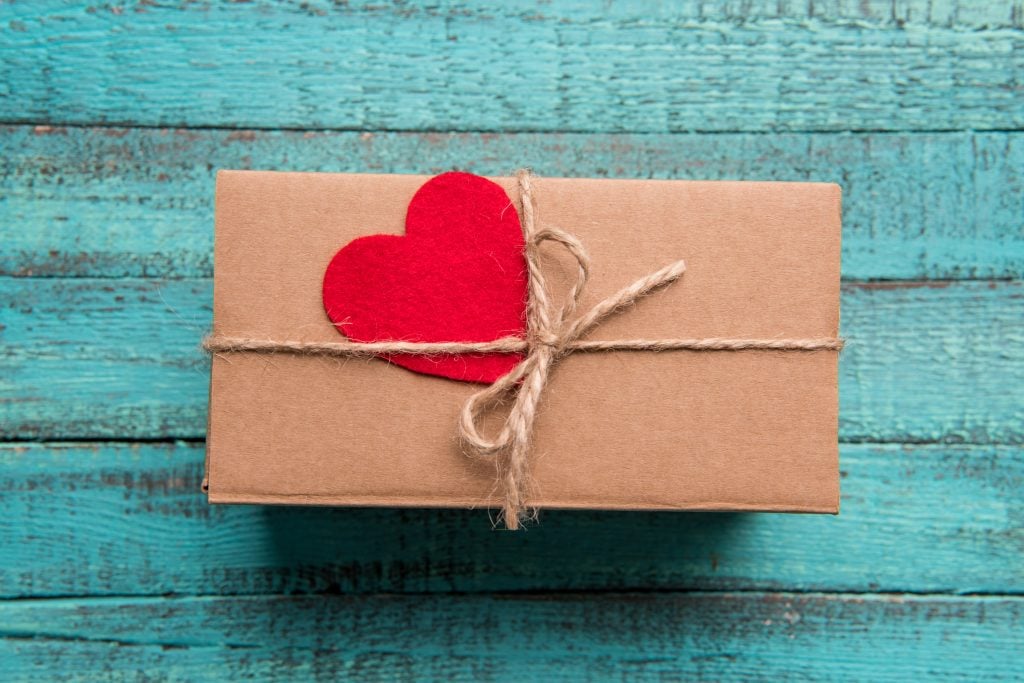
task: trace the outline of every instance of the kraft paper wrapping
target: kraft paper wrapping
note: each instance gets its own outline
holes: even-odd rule
[[[537,506],[564,508],[730,510],[837,512],[839,494],[837,440],[837,352],[751,351],[736,352],[630,351],[573,354],[557,364],[540,407],[531,464]],[[839,320],[840,190],[835,184],[608,180],[539,178],[534,182],[539,221],[573,232],[591,253],[592,277],[581,310],[674,259],[686,259],[688,270],[683,279],[601,324],[588,339],[697,337],[788,338],[837,337]],[[466,457],[456,438],[456,420],[463,401],[480,386],[414,373],[380,360],[237,353],[213,357],[207,456],[207,487],[210,503],[241,503],[461,507],[500,504],[493,466]],[[325,268],[336,251],[357,236],[379,233],[403,234],[407,202],[428,176],[324,174],[222,171],[217,179],[214,326],[217,335],[317,342],[342,340],[322,309],[321,288]],[[552,257],[548,271],[569,281],[570,266]],[[497,178],[499,182],[519,206],[515,179]]]

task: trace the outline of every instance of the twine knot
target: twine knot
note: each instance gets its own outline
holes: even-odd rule
[[[525,242],[525,257],[528,271],[527,346],[524,358],[512,371],[469,398],[462,409],[459,427],[461,439],[477,457],[497,460],[504,497],[501,518],[509,530],[518,529],[523,519],[529,486],[528,457],[538,405],[554,364],[561,358],[577,350],[571,345],[607,316],[653,291],[678,279],[685,271],[685,263],[680,260],[639,280],[602,301],[580,316],[573,318],[589,277],[590,260],[582,244],[572,235],[557,228],[537,226],[530,171],[522,170],[517,173],[522,206],[521,219]],[[540,261],[540,247],[547,242],[560,246],[570,254],[577,267],[576,280],[565,305],[556,306]],[[484,436],[482,423],[485,415],[495,404],[505,401],[510,397],[514,398],[501,427],[494,436]]]
[[[528,340],[529,346],[548,346],[557,349],[562,345],[562,341],[559,336],[551,332],[546,331],[541,333],[532,334]]]

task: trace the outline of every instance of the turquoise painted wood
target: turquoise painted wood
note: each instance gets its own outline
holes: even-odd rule
[[[23,523],[0,528],[0,597],[244,594],[660,590],[769,590],[1012,594],[1020,592],[1024,566],[1024,451],[1021,447],[844,444],[841,450],[842,508],[840,516],[544,511],[539,525],[521,534],[497,533],[484,510],[338,509],[207,505],[200,491],[203,454],[202,444],[35,444],[0,447],[0,490],[8,515]]]
[[[603,2],[572,2],[552,8],[548,3],[458,2],[335,3],[312,1],[168,5],[144,2],[99,6],[87,2],[17,3],[1,6],[0,23],[5,25],[0,118],[16,122],[362,130],[653,132],[697,131],[1006,130],[1024,125],[1018,78],[1024,63],[1021,3],[1015,1],[988,11],[972,11],[970,0],[933,11],[929,0],[917,0],[894,12],[881,2],[869,2],[865,12],[852,2],[784,3],[762,12],[745,13],[743,2],[721,14],[694,0],[677,9],[666,2],[652,12],[643,1],[609,12]]]
[[[848,279],[898,279],[1021,278],[1024,270],[1024,137],[1020,133],[711,134],[641,135],[540,134],[496,135],[78,128],[9,126],[0,128],[0,210],[10,231],[0,243],[0,274],[43,276],[130,277],[209,277],[212,273],[213,183],[216,169],[227,168],[398,173],[430,173],[459,168],[485,174],[506,174],[527,164],[543,175],[578,177],[596,176],[713,179],[816,180],[840,183],[844,194],[843,275]]]
[[[234,597],[24,601],[0,607],[0,677],[45,681],[138,680],[140,672],[174,680],[427,680],[464,681],[695,680],[738,681],[782,680],[907,681],[1018,680],[1024,676],[1024,660],[1019,655],[1022,600],[993,597],[777,594],[751,593],[617,594],[596,601],[586,595],[409,597],[354,598],[339,596],[256,598]]]
[[[0,338],[5,350],[0,357],[0,387],[7,399],[0,403],[0,427],[8,439],[77,439],[86,438],[197,439],[205,436],[208,393],[208,362],[198,344],[210,328],[212,295],[209,280],[0,278]],[[845,285],[842,295],[842,332],[850,341],[840,361],[840,439],[851,442],[931,442],[1024,444],[1024,284],[1017,282],[886,282]]]
[[[1024,316],[1024,4],[1019,0],[811,0],[461,2],[456,0],[162,3],[16,0],[0,3],[0,499],[0,681],[163,680],[1023,680],[1024,673]],[[547,511],[540,526],[518,535],[493,531],[483,511],[208,507],[199,493],[208,367],[197,346],[210,321],[212,181],[217,168],[429,173],[455,168],[499,175],[524,164],[545,175],[837,181],[844,188],[843,333],[851,339],[841,361],[842,512],[839,517]]]

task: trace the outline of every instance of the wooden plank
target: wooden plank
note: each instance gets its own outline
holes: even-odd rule
[[[2,603],[0,611],[0,676],[7,680],[81,681],[138,679],[140,672],[160,671],[160,677],[175,680],[433,680],[454,681],[705,680],[728,681],[783,680],[905,681],[1015,680],[1024,675],[1024,637],[1019,627],[1024,605],[1021,598],[752,594],[585,595],[524,596],[384,597],[360,599],[338,596],[260,598],[58,600]]]
[[[0,278],[0,441],[21,438],[127,438],[202,437],[205,433],[209,364],[200,347],[202,337],[210,330],[212,310],[212,288],[210,280],[153,281],[33,279]]]
[[[840,182],[844,191],[843,273],[848,279],[1024,278],[1024,133],[699,135],[477,134],[384,134],[69,128],[0,126],[0,146],[8,151],[0,160],[0,275],[122,277],[206,277],[211,276],[214,172],[221,168],[271,168],[284,170],[428,173],[460,168],[486,174],[504,174],[523,164],[544,175],[720,179],[815,180]]]
[[[536,0],[517,3],[505,3],[487,0],[346,0],[343,8],[329,2],[305,2],[301,4],[287,0],[263,0],[254,4],[262,11],[300,11],[324,17],[333,11],[337,16],[378,17],[395,21],[415,16],[442,17],[463,16],[480,20],[585,23],[600,20],[634,25],[645,21],[676,22],[719,21],[733,25],[782,21],[856,24],[866,29],[878,27],[912,29],[920,26],[950,28],[961,30],[977,29],[1024,28],[1024,1],[1011,0],[995,3],[978,3],[968,0],[903,0],[895,4],[890,0],[814,0],[774,0],[770,2],[751,2],[747,0],[724,0],[710,4],[704,0],[681,0],[669,3],[647,3],[631,0],[609,4],[585,0]],[[124,2],[117,5],[84,7],[83,12],[95,13],[107,10],[115,16],[149,10],[144,2]],[[75,0],[59,0],[55,3],[70,15],[83,5]],[[13,30],[24,30],[16,21]]]
[[[613,10],[598,2],[474,3],[369,3],[289,2],[160,4],[142,1],[102,6],[70,0],[62,3],[6,3],[0,7],[0,23],[6,27],[0,71],[0,120],[6,122],[320,129],[639,132],[829,130],[1007,130],[1024,125],[1024,101],[1019,92],[1019,74],[1024,62],[1021,2],[997,3],[987,10],[972,2],[914,0],[891,7],[879,0],[860,4],[845,1],[764,3],[732,2],[719,11],[697,1],[649,10],[649,3],[631,2]]]
[[[1024,575],[1024,452],[1019,447],[866,445],[842,445],[843,500],[840,516],[761,514],[543,511],[540,525],[518,534],[495,531],[485,510],[345,509],[208,505],[199,490],[203,457],[202,444],[10,444],[0,447],[0,485],[8,522],[0,527],[0,597],[116,595],[380,592],[457,592],[547,590],[787,590],[1017,593]]]
[[[208,395],[208,362],[198,346],[210,327],[211,291],[209,280],[144,280],[0,278],[0,440],[108,438],[117,439],[204,438]],[[845,441],[1008,443],[1024,443],[1024,316],[1020,315],[1024,282],[901,283],[847,284],[842,294],[843,332],[850,340],[840,362],[840,437]]]

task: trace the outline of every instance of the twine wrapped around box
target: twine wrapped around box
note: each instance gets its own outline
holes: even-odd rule
[[[607,317],[682,277],[686,268],[682,259],[643,277],[573,318],[589,277],[589,258],[581,242],[568,232],[552,227],[538,227],[533,196],[533,176],[528,170],[517,172],[521,201],[521,224],[525,241],[525,258],[528,272],[527,333],[525,337],[507,337],[485,342],[346,341],[321,343],[211,335],[204,340],[203,347],[212,354],[233,353],[280,353],[350,357],[362,357],[391,354],[439,355],[493,353],[521,353],[525,355],[512,371],[472,396],[464,403],[458,425],[459,436],[472,456],[497,463],[504,500],[501,518],[508,529],[518,529],[529,514],[529,454],[534,422],[540,400],[555,362],[574,352],[627,351],[744,351],[748,350],[809,352],[842,350],[844,342],[838,338],[704,338],[630,339],[607,341],[589,341],[579,339]],[[558,307],[540,262],[540,246],[549,242],[566,249],[579,269],[567,302]],[[485,435],[481,422],[490,409],[512,397],[512,403],[497,434]]]

